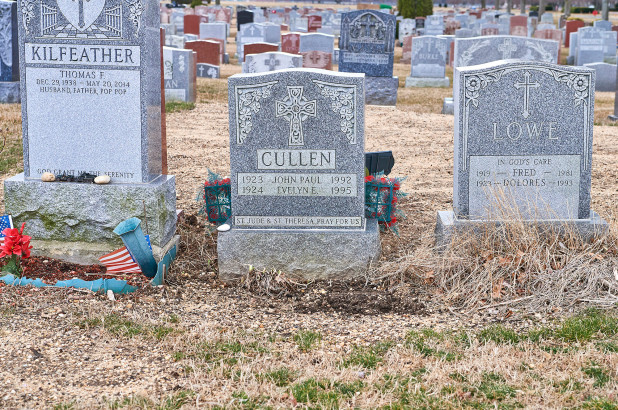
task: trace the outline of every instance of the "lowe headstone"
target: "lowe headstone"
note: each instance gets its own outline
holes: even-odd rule
[[[479,223],[497,221],[523,220],[532,223],[550,223],[559,228],[569,223],[584,236],[608,226],[590,208],[594,107],[594,71],[588,68],[559,66],[547,63],[501,61],[457,69],[454,75],[455,134],[454,177],[454,211],[438,212],[437,241],[444,244],[457,229]]]
[[[246,274],[249,264],[256,269],[280,270],[291,276],[306,279],[339,279],[363,274],[379,254],[380,245],[376,221],[364,218],[364,83],[362,74],[327,73],[315,70],[292,69],[259,75],[239,74],[229,78],[230,135],[232,216],[228,223],[231,229],[219,233],[217,246],[220,278],[229,281]]]

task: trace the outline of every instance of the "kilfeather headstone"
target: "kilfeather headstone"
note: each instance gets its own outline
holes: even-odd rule
[[[164,247],[171,240],[175,230],[175,178],[163,174],[163,145],[161,127],[161,68],[159,11],[158,4],[150,2],[110,0],[90,1],[23,0],[19,2],[19,58],[21,75],[24,172],[5,181],[5,207],[18,223],[27,222],[29,234],[41,242],[34,249],[54,254],[54,249],[64,249],[57,256],[89,263],[121,243],[113,230],[118,223],[134,215],[146,220],[154,249]],[[99,185],[70,182],[40,182],[43,172],[76,177],[83,173],[111,176],[111,184]],[[73,242],[68,252],[66,242]]]

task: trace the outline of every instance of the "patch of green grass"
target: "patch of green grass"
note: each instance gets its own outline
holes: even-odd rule
[[[23,146],[20,139],[6,139],[6,144],[5,146],[4,136],[0,134],[0,174],[6,174],[13,170],[22,159],[23,157]]]
[[[52,409],[55,410],[73,410],[75,407],[75,402],[73,401],[66,403],[59,403],[52,406]]]
[[[103,397],[103,400],[109,410],[116,410],[124,408],[135,409],[135,408],[144,409],[167,410],[177,410],[189,402],[189,400],[196,394],[192,391],[188,390],[182,390],[174,394],[168,396],[157,402],[153,401],[152,399],[139,395],[134,395],[120,399],[110,401]]]
[[[220,340],[215,342],[204,342],[197,345],[197,350],[193,353],[188,353],[184,352],[184,357],[191,357],[209,363],[221,362],[226,365],[233,366],[242,361],[253,358],[268,352],[268,350],[257,341],[247,342],[241,342],[237,340],[231,340],[224,341]]]
[[[180,318],[179,316],[175,314],[171,314],[168,318],[168,320],[167,320],[169,323],[176,324],[180,322]]]
[[[454,372],[449,374],[449,378],[450,378],[455,381],[462,383],[467,382],[467,377],[464,375],[458,372]]]
[[[366,385],[360,380],[351,383],[335,382],[328,380],[317,380],[312,378],[296,384],[291,387],[291,393],[297,402],[309,405],[316,405],[320,408],[334,409],[339,408],[339,400],[353,397],[356,393],[362,391]]]
[[[424,329],[420,331],[410,331],[406,337],[406,344],[412,347],[425,357],[430,357],[432,356],[447,361],[452,361],[457,359],[461,356],[457,353],[436,348],[431,346],[430,343],[441,342],[448,338],[452,339],[453,342],[457,344],[465,340],[458,337],[454,337],[450,334],[438,333],[431,329]]]
[[[568,392],[579,391],[583,389],[582,384],[577,380],[571,377],[567,378],[558,382],[554,382],[554,386],[562,395]]]
[[[355,346],[349,356],[349,357],[343,360],[342,365],[344,367],[359,366],[368,369],[375,369],[378,364],[382,362],[385,355],[392,346],[394,344],[389,341],[385,341],[367,347]]]
[[[301,330],[296,334],[294,336],[294,340],[298,346],[301,351],[306,352],[310,350],[323,339],[321,333],[309,330]]]
[[[192,110],[195,108],[195,103],[190,102],[176,101],[169,101],[171,102],[166,102],[165,107],[166,114],[167,113],[171,113]]]
[[[478,335],[479,340],[484,343],[491,341],[497,344],[516,344],[520,342],[521,338],[519,334],[513,330],[507,328],[502,325],[494,325],[483,329]]]
[[[609,382],[611,378],[609,373],[602,367],[593,361],[588,365],[581,368],[582,372],[589,377],[595,379],[593,386],[596,387],[603,387]]]
[[[596,309],[590,309],[580,314],[572,317],[565,320],[553,333],[553,337],[569,342],[588,342],[596,336],[605,337],[610,337],[618,333],[618,317],[610,313],[601,311]]]
[[[261,408],[261,406],[268,397],[251,398],[246,392],[242,391],[238,391],[233,393],[232,392],[233,404],[233,408],[239,407],[245,409],[254,409]]]
[[[614,400],[610,400],[606,398],[602,398],[594,397],[595,398],[590,398],[584,402],[580,408],[588,410],[618,410],[618,402]]]
[[[147,324],[143,325],[131,320],[122,317],[116,314],[111,314],[101,318],[90,318],[81,320],[75,323],[80,329],[87,329],[97,327],[102,327],[107,331],[113,335],[120,338],[131,338],[140,335],[148,337],[152,337],[160,341],[175,330],[169,327],[159,325]]]
[[[608,341],[606,342],[598,342],[596,345],[597,348],[604,353],[614,353],[618,352],[618,344]]]
[[[272,383],[279,387],[285,387],[287,386],[296,379],[296,373],[287,368],[283,367],[269,372],[257,375],[258,380],[263,381],[267,381]]]

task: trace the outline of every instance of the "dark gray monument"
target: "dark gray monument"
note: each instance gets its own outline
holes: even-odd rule
[[[362,74],[328,73],[322,70],[290,69],[264,74],[242,74],[229,77],[230,134],[232,217],[220,230],[218,240],[219,275],[225,280],[232,280],[248,272],[249,266],[259,269],[277,269],[295,277],[307,279],[333,279],[362,275],[379,255],[380,246],[376,220],[366,219],[364,215],[364,83]]]
[[[339,43],[339,72],[365,73],[365,100],[367,104],[380,105],[396,105],[398,77],[393,77],[393,66],[395,39],[396,16],[373,10],[359,10],[343,14],[341,24],[341,35]]]
[[[173,242],[176,224],[175,193],[175,178],[165,174],[161,128],[161,59],[158,3],[141,1],[101,0],[94,2],[78,2],[47,0],[24,0],[19,2],[19,49],[24,157],[24,172],[5,181],[5,210],[13,216],[16,223],[27,222],[29,235],[36,239],[35,250],[44,254],[80,262],[95,263],[98,257],[122,244],[112,230],[123,220],[136,216],[146,221],[154,251],[162,251]],[[70,182],[41,182],[41,175],[46,172],[67,176],[77,176],[84,173],[111,176],[111,184],[99,185]]]
[[[17,2],[0,0],[0,103],[16,103],[20,102],[19,63],[18,47],[17,6]]]
[[[457,69],[454,78],[455,131],[454,190],[453,211],[438,212],[437,242],[445,244],[456,230],[489,222],[495,223],[518,220],[561,227],[568,224],[585,236],[606,229],[607,225],[590,207],[591,172],[594,100],[594,70],[541,63],[514,61],[504,61]]]

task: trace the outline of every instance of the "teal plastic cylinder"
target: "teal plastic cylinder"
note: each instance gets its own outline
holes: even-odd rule
[[[141,221],[138,217],[133,217],[122,222],[115,228],[113,232],[120,236],[124,244],[127,248],[146,277],[151,278],[155,276],[157,272],[157,264],[150,248],[144,236],[144,234],[141,228]]]

